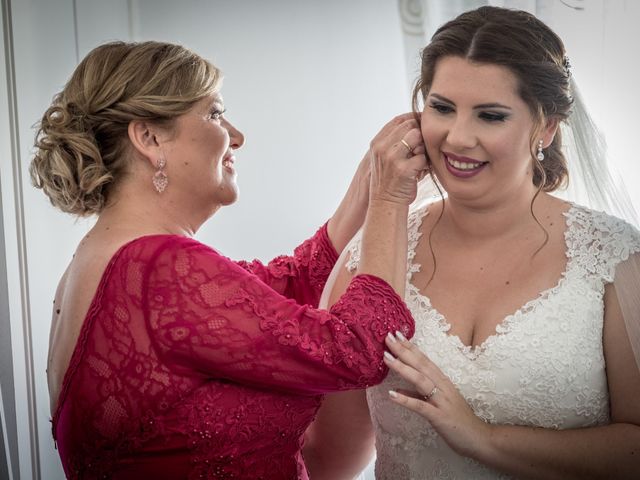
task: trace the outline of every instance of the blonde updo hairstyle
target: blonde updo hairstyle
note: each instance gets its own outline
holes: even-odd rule
[[[36,151],[29,168],[33,184],[44,191],[54,206],[65,212],[80,216],[99,214],[108,202],[110,191],[126,173],[129,159],[128,125],[134,120],[145,120],[169,129],[173,126],[175,118],[187,112],[199,101],[217,91],[221,80],[221,73],[216,67],[193,52],[179,45],[151,41],[139,43],[114,42],[101,45],[93,50],[83,59],[62,91],[56,95],[39,123],[35,143]]]

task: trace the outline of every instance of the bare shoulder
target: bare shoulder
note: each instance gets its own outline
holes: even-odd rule
[[[564,245],[564,238],[567,227],[567,214],[572,207],[572,204],[566,201],[547,194],[543,194],[540,203],[539,208],[534,208],[534,212],[537,220],[541,226],[545,228],[551,240],[555,239]]]

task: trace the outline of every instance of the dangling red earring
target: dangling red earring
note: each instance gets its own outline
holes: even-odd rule
[[[161,155],[157,163],[157,169],[153,177],[153,184],[155,188],[158,193],[162,193],[168,185],[168,178],[164,170],[166,163],[165,157]]]

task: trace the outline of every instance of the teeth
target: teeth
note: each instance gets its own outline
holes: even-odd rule
[[[476,169],[482,166],[484,164],[482,163],[474,163],[460,162],[447,157],[447,161],[453,166],[457,169],[462,170],[471,170]]]

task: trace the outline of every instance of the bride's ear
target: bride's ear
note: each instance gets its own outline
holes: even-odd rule
[[[546,123],[541,133],[540,137],[543,142],[543,148],[547,148],[553,141],[554,139],[560,124],[560,120],[556,117],[546,119]]]

